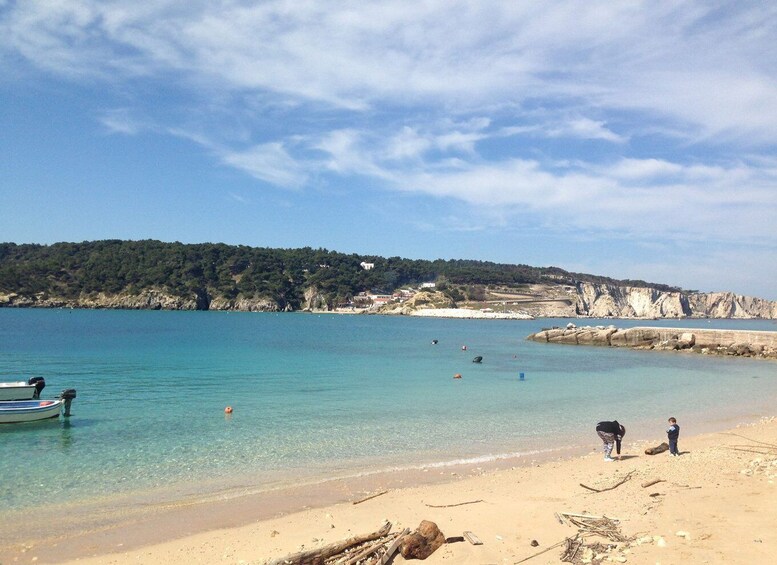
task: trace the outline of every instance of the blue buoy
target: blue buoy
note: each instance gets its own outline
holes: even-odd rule
[[[519,375],[519,379],[522,381],[526,380],[525,379],[525,375],[522,371]]]

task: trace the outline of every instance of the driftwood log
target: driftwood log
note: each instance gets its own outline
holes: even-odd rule
[[[662,453],[669,450],[669,445],[665,442],[658,445],[660,446],[648,448],[645,450],[645,454],[649,455],[653,455]]]
[[[350,547],[386,536],[390,531],[392,527],[390,523],[386,523],[382,528],[372,533],[354,536],[341,541],[332,543],[322,547],[300,552],[269,561],[266,565],[322,565],[326,559],[339,554],[343,552]]]
[[[406,559],[425,559],[445,543],[445,537],[434,522],[423,520],[416,531],[403,536],[400,546],[401,555]]]

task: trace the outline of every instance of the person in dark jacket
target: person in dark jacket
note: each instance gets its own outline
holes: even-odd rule
[[[616,420],[614,421],[602,421],[597,424],[596,429],[597,433],[603,442],[604,458],[605,461],[611,461],[615,460],[611,456],[613,445],[615,443],[618,456],[620,456],[621,450],[621,441],[626,432],[625,427]]]
[[[669,450],[671,456],[679,456],[678,444],[678,440],[679,436],[680,428],[675,418],[671,417],[668,421],[670,426],[667,430]]]

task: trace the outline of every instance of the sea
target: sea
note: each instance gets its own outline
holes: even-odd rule
[[[573,448],[596,449],[602,445],[593,429],[598,421],[617,419],[627,427],[626,440],[664,440],[667,417],[676,416],[684,435],[724,429],[776,413],[777,362],[742,358],[535,343],[524,338],[540,329],[570,323],[568,319],[496,320],[357,315],[43,309],[0,309],[0,381],[43,376],[47,385],[41,397],[53,398],[63,389],[76,388],[71,417],[33,423],[0,426],[0,523],[49,507],[77,514],[77,508],[214,499],[393,470],[440,469],[460,464],[533,458]],[[658,326],[777,330],[774,320],[572,320],[579,325]]]

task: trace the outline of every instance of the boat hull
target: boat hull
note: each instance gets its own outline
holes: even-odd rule
[[[0,402],[0,424],[28,422],[56,418],[60,415],[61,409],[64,401],[60,399],[56,400],[42,400],[12,401]]]

